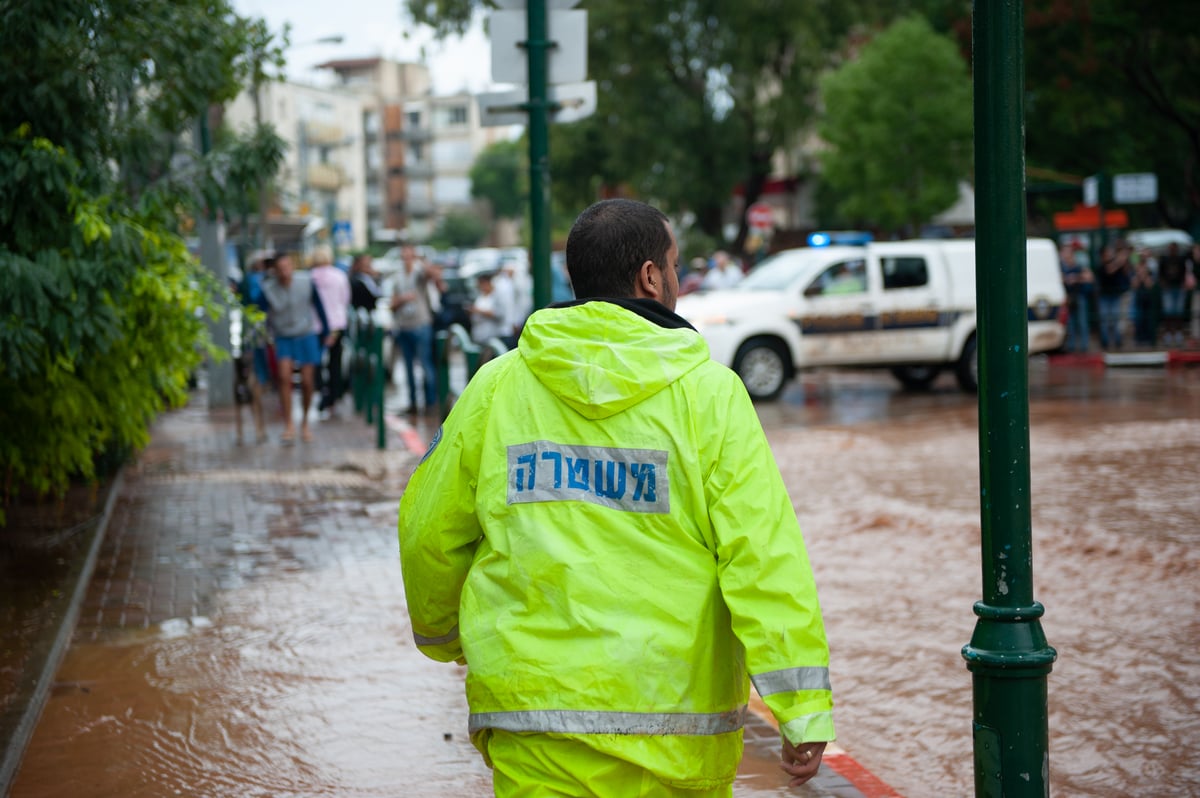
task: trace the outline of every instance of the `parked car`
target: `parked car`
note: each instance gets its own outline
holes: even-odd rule
[[[761,262],[736,287],[679,297],[677,312],[691,322],[707,340],[712,358],[731,367],[741,376],[752,399],[774,400],[799,370],[819,366],[886,367],[908,388],[927,388],[943,369],[953,369],[960,387],[969,393],[978,389],[975,247],[971,240],[913,240],[853,246],[812,247],[782,251]],[[1027,248],[1028,282],[1029,354],[1055,350],[1066,335],[1058,310],[1066,301],[1055,245],[1049,239],[1030,239]]]

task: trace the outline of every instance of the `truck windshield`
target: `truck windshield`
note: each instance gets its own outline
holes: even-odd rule
[[[803,275],[812,273],[821,266],[829,262],[829,250],[786,250],[770,256],[759,263],[734,287],[738,290],[765,291],[777,291],[787,288]]]

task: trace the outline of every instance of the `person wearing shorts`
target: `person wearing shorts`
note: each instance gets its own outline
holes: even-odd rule
[[[279,381],[279,391],[285,426],[281,441],[287,445],[295,440],[294,414],[292,408],[292,369],[299,368],[301,376],[301,439],[306,442],[313,440],[308,423],[308,415],[314,394],[315,371],[322,360],[318,332],[322,338],[328,335],[328,323],[320,298],[308,272],[296,272],[294,257],[283,253],[276,260],[273,269],[263,283],[263,291],[268,304],[268,316],[274,335]]]

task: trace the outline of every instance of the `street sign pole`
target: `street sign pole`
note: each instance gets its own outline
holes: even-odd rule
[[[544,308],[550,302],[550,181],[548,157],[549,145],[549,114],[551,110],[547,97],[547,51],[551,45],[547,37],[546,0],[527,0],[527,26],[528,94],[530,177],[531,261],[534,287],[534,309]]]
[[[977,622],[970,642],[961,652],[972,675],[974,716],[972,724],[976,796],[1019,798],[1049,795],[1047,680],[1057,653],[1048,644],[1039,621],[1045,609],[1033,597],[1029,438],[1027,294],[1023,138],[1023,3],[1017,0],[975,3],[973,20],[975,153],[977,174],[977,258],[981,547],[983,599],[974,605]]]

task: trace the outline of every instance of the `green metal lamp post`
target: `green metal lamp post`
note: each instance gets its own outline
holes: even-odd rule
[[[974,11],[974,115],[977,188],[977,255],[979,400],[983,600],[973,606],[978,618],[972,639],[961,651],[973,676],[973,735],[976,796],[1049,796],[1047,678],[1056,656],[1039,625],[1043,607],[1033,599],[1030,501],[1026,249],[1023,138],[1023,4],[1018,0],[976,0]]]
[[[548,40],[546,1],[542,0],[527,0],[527,27],[528,101],[526,108],[529,118],[531,264],[535,309],[543,308],[550,303],[550,180],[548,154],[549,146],[549,115],[553,108],[548,99],[547,50],[554,45]]]

